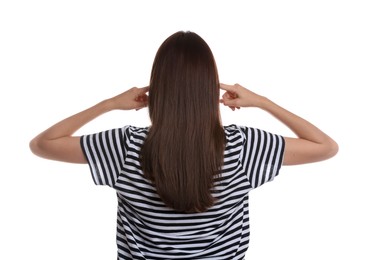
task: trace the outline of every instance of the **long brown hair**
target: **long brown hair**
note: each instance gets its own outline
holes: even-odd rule
[[[223,128],[221,124],[219,109],[219,81],[215,59],[207,43],[198,35],[192,32],[179,31],[166,39],[158,49],[152,68],[150,82],[148,107],[152,124],[141,151],[141,163],[144,175],[154,183],[158,194],[166,205],[180,212],[203,212],[214,204],[214,199],[211,193],[215,176],[219,174],[223,161],[223,156],[225,145],[225,137]]]

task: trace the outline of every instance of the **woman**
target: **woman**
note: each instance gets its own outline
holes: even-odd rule
[[[159,48],[153,64],[149,87],[133,88],[119,95],[101,102],[52,126],[34,138],[29,144],[33,153],[43,158],[74,163],[88,163],[96,185],[108,185],[116,190],[118,199],[117,236],[118,259],[243,259],[249,243],[248,192],[271,180],[278,175],[281,166],[303,164],[325,160],[334,156],[339,151],[335,141],[309,122],[279,106],[267,98],[254,93],[240,85],[220,84],[214,57],[209,47],[203,39],[195,33],[180,31],[167,38]],[[294,132],[297,138],[285,137],[255,128],[235,125],[222,126],[219,107],[220,103],[233,109],[244,107],[257,107],[270,113]],[[79,128],[104,113],[117,109],[121,110],[140,109],[148,106],[152,126],[143,128],[126,125],[120,128],[82,136],[73,135]],[[220,89],[225,91],[220,100]]]

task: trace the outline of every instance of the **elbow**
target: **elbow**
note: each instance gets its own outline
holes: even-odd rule
[[[328,143],[327,148],[328,146],[326,154],[327,158],[328,159],[333,157],[338,153],[339,149],[339,145],[335,141],[331,139]]]
[[[334,156],[338,153],[339,149],[339,145],[334,141],[333,142],[333,149],[332,147],[333,156]]]
[[[31,151],[33,154],[37,154],[38,144],[36,138],[32,139],[29,143],[29,147]]]
[[[40,141],[39,138],[36,137],[32,139],[29,143],[29,147],[31,151],[34,155],[41,156],[42,152],[42,146]]]

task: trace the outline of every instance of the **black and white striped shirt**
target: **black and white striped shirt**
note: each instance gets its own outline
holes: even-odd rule
[[[248,195],[249,191],[273,179],[278,174],[283,160],[284,140],[282,136],[274,134],[258,129],[234,125],[224,126],[227,142],[224,157],[224,164],[222,168],[221,178],[216,179],[212,193],[216,200],[215,205],[205,212],[201,213],[188,214],[178,213],[164,205],[151,182],[144,177],[139,162],[139,151],[148,133],[149,127],[144,128],[129,126],[109,130],[94,134],[81,136],[81,146],[89,164],[94,182],[98,185],[108,185],[116,190],[118,199],[117,230],[117,239],[118,259],[191,259],[213,259],[217,260],[226,259],[230,260],[243,259],[249,244],[249,224]]]

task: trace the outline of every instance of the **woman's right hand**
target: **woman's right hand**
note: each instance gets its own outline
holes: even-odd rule
[[[233,110],[235,110],[235,108],[239,109],[241,107],[259,107],[265,98],[253,92],[238,84],[230,85],[221,83],[220,88],[225,91],[220,102],[229,107]]]
[[[334,156],[338,151],[338,145],[334,140],[318,128],[306,120],[296,115],[276,104],[267,98],[259,95],[245,88],[238,84],[233,85],[221,84],[219,87],[225,91],[220,102],[234,110],[241,107],[257,107],[268,112],[288,127],[297,137],[284,137],[286,145],[285,145],[283,165],[294,165],[315,162],[325,160]]]

